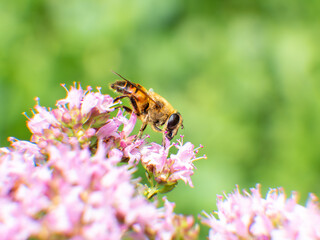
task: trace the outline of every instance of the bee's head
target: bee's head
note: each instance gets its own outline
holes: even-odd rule
[[[124,93],[126,86],[127,82],[124,80],[119,80],[114,83],[110,84],[110,88],[116,91],[116,92],[123,93]]]
[[[183,128],[183,123],[182,125],[183,120],[181,114],[178,112],[171,114],[167,122],[165,131],[166,139],[167,137],[170,141],[176,135],[180,127]]]

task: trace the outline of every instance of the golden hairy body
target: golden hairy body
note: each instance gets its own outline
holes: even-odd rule
[[[170,141],[177,133],[179,128],[183,126],[182,122],[183,120],[181,115],[172,106],[166,99],[151,90],[147,91],[144,87],[139,84],[133,83],[116,73],[119,76],[124,80],[119,80],[109,86],[121,95],[114,99],[114,103],[125,97],[129,98],[131,103],[132,109],[125,106],[121,106],[127,111],[130,112],[134,112],[137,116],[142,122],[142,125],[138,134],[138,137],[140,137],[148,124],[150,124],[153,130],[159,132],[163,132],[163,145],[167,137]],[[161,129],[161,125],[163,128]]]

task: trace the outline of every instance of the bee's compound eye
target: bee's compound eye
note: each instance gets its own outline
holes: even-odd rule
[[[119,90],[123,88],[126,86],[126,82],[122,81],[117,81],[109,86],[111,87],[111,88],[117,91],[121,91]]]
[[[180,120],[180,116],[177,114],[172,114],[169,118],[168,122],[167,127],[169,130],[173,130],[176,127]]]
[[[126,82],[124,81],[117,81],[116,84],[120,87],[124,87],[126,84]]]

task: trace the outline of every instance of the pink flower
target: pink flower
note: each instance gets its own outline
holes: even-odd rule
[[[89,89],[91,88],[88,88],[88,93],[83,97],[81,105],[81,111],[82,115],[85,115],[89,113],[94,109],[96,109],[98,113],[102,114],[100,113],[108,112],[112,111],[111,107],[113,106],[113,98],[108,95],[104,95],[100,93],[100,88],[97,88],[98,92],[90,92]]]
[[[84,92],[79,83],[78,90],[76,87],[76,83],[74,83],[74,87],[70,87],[72,88],[69,90],[65,87],[65,84],[61,84],[61,86],[63,86],[67,92],[67,97],[64,99],[59,100],[57,101],[57,105],[68,105],[68,107],[70,110],[76,108],[74,109],[79,109],[80,107]],[[90,89],[91,91],[91,88]]]
[[[199,226],[194,224],[194,218],[191,216],[178,215],[173,212],[175,204],[170,202],[164,196],[163,200],[164,202],[164,206],[161,210],[162,210],[161,217],[158,221],[153,228],[158,230],[158,234],[155,239],[167,240],[176,239],[181,239],[192,240],[198,239],[199,230]]]
[[[123,158],[133,165],[137,165],[141,157],[141,153],[140,151],[142,147],[146,144],[145,139],[136,139],[135,135],[130,136],[131,133],[135,125],[137,117],[134,113],[131,115],[129,120],[124,116],[122,111],[119,110],[116,117],[109,119],[105,125],[101,127],[97,133],[98,137],[110,142],[110,138],[116,147],[118,144],[120,148],[123,153]],[[123,126],[122,130],[119,129]]]
[[[235,192],[224,197],[218,195],[218,211],[214,213],[218,216],[218,219],[211,215],[204,213],[205,217],[201,221],[210,227],[209,239],[302,239],[320,239],[320,233],[319,229],[320,223],[320,210],[314,197],[311,197],[306,208],[298,204],[295,192],[290,199],[286,199],[283,189],[271,189],[265,199],[261,197],[259,184],[256,188],[251,189],[251,194],[244,191],[242,195],[237,187]]]
[[[24,159],[29,162],[33,164],[37,164],[37,159],[39,159],[43,158],[42,154],[40,152],[41,149],[35,144],[28,141],[21,141],[12,137],[10,137],[9,140],[11,142],[11,146],[15,149],[15,152],[20,153],[24,155]]]
[[[193,175],[195,167],[193,163],[195,161],[206,157],[205,155],[201,157],[197,158],[196,153],[198,152],[198,148],[194,150],[194,145],[189,142],[183,144],[183,139],[181,136],[181,140],[178,140],[178,143],[173,143],[172,145],[165,147],[155,143],[153,143],[142,148],[141,152],[142,154],[142,163],[144,167],[149,173],[153,175],[155,179],[158,183],[168,185],[172,185],[176,184],[178,180],[183,180],[186,184],[188,183],[192,188],[193,186],[191,179],[192,174]],[[171,154],[168,159],[169,149],[173,146],[178,149],[177,154]]]
[[[28,121],[27,125],[30,131],[35,134],[42,134],[44,129],[48,129],[50,126],[59,127],[61,124],[55,117],[53,113],[49,110],[49,112],[45,107],[41,107],[39,104],[39,98],[35,98],[37,104],[35,107],[36,112],[37,110],[37,114],[34,115],[33,118]]]
[[[108,138],[112,137],[119,138],[120,136],[117,132],[119,126],[115,120],[111,119],[107,121],[106,124],[101,127],[97,133],[97,136],[100,138]]]

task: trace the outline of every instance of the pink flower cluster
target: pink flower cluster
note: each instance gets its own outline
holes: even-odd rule
[[[113,100],[110,96],[91,91],[89,87],[84,91],[76,85],[69,90],[66,98],[58,101],[56,109],[48,109],[37,104],[34,116],[29,119],[27,124],[32,134],[31,142],[27,141],[21,141],[11,138],[11,148],[0,148],[0,233],[1,239],[69,239],[77,240],[86,239],[175,239],[179,238],[188,239],[197,239],[199,228],[194,225],[193,217],[173,214],[174,204],[169,202],[165,199],[165,205],[159,209],[157,201],[149,201],[140,193],[144,191],[139,184],[139,179],[133,179],[132,175],[135,170],[134,166],[155,152],[166,152],[161,156],[167,159],[168,149],[156,144],[148,144],[145,139],[136,139],[136,135],[130,135],[136,123],[136,115],[132,114],[128,120],[120,109],[115,117],[110,116],[113,109]],[[192,163],[196,158],[192,144],[179,142],[177,154],[169,156],[171,160],[162,162],[162,170],[170,169],[171,182],[181,179],[192,184],[190,177],[193,173],[194,167]],[[120,162],[129,162],[121,165]]]
[[[78,89],[76,84],[69,90],[66,89],[67,93],[67,97],[56,102],[57,109],[48,109],[39,105],[39,99],[36,97],[37,103],[35,107],[36,112],[33,117],[31,117],[27,123],[27,125],[32,134],[31,141],[37,143],[41,149],[45,149],[47,145],[63,143],[66,144],[78,143],[83,147],[88,146],[94,142],[96,130],[102,126],[109,118],[109,113],[112,111],[113,101],[112,97],[100,93],[100,88],[98,88],[98,92],[92,92],[89,86],[85,92],[79,84]]]
[[[136,135],[130,135],[134,127],[136,122],[137,116],[133,113],[128,120],[120,109],[118,113],[115,117],[109,119],[97,132],[97,137],[105,140],[109,148],[117,148],[123,152],[123,160],[130,162],[128,163],[134,165],[138,164],[141,158],[141,148],[147,144],[145,139],[136,139]],[[120,130],[120,126],[124,127]]]
[[[114,149],[108,153],[108,158],[105,157],[106,153],[102,142],[96,154],[92,156],[88,149],[71,149],[69,145],[49,146],[47,150],[49,157],[45,164],[35,167],[28,148],[22,149],[26,146],[20,146],[14,151],[2,154],[1,161],[1,185],[0,236],[4,239],[25,239],[29,237],[44,239],[63,237],[82,239],[92,238],[97,239],[120,239],[124,233],[132,230],[139,233],[144,232],[153,219],[157,219],[157,211],[155,206],[149,203],[141,196],[135,194],[135,188],[131,181],[131,175],[127,166],[116,166],[123,156],[119,150]],[[17,141],[15,145],[22,145]]]
[[[193,175],[195,167],[193,162],[202,158],[206,158],[205,155],[201,157],[197,158],[195,153],[198,153],[198,149],[202,147],[194,149],[194,145],[189,142],[183,144],[183,136],[178,142],[171,145],[168,141],[165,148],[160,145],[153,142],[150,146],[145,146],[141,151],[142,156],[141,158],[142,164],[147,171],[154,176],[157,183],[163,184],[172,185],[176,184],[179,179],[183,180],[187,185],[187,183],[193,188],[191,177]],[[177,154],[171,154],[168,159],[169,151],[172,146],[178,149]]]
[[[218,217],[218,219],[211,215],[204,213],[206,217],[202,219],[202,222],[210,227],[209,239],[227,240],[246,239],[281,240],[285,239],[304,240],[311,240],[320,239],[320,213],[319,204],[315,196],[311,195],[306,207],[299,205],[297,199],[297,194],[295,193],[287,200],[283,189],[271,189],[267,194],[266,198],[262,198],[259,185],[255,188],[251,189],[251,194],[245,191],[242,195],[238,188],[231,194],[224,197],[219,195],[217,205],[219,210],[215,213]]]
[[[174,211],[175,204],[170,202],[164,196],[164,208],[160,209],[162,217],[159,222],[161,224],[154,225],[154,229],[162,233],[161,239],[166,239],[170,240],[175,239],[180,239],[191,240],[198,239],[199,229],[199,225],[194,225],[194,218],[191,216],[187,216],[174,214],[173,209]]]

